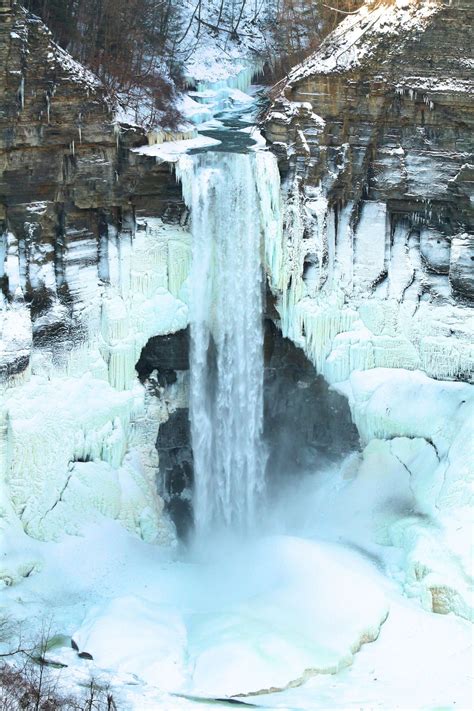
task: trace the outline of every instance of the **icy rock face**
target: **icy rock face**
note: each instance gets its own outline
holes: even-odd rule
[[[408,594],[418,597],[428,609],[472,616],[469,557],[471,522],[467,511],[472,501],[472,384],[473,367],[472,240],[474,221],[472,186],[472,46],[473,4],[460,0],[448,3],[426,1],[368,4],[342,22],[314,55],[293,70],[280,87],[280,93],[267,114],[265,129],[279,164],[263,153],[259,157],[262,209],[266,216],[266,264],[283,334],[300,346],[327,381],[349,397],[353,419],[365,448],[358,476],[371,475],[378,486],[391,471],[400,477],[400,488],[411,491],[396,517],[384,520],[374,512],[374,537],[385,545],[401,547],[406,558],[402,581]],[[282,195],[275,188],[281,175]]]
[[[143,347],[151,336],[173,332],[187,326],[187,305],[178,297],[185,278],[176,275],[174,255],[169,269],[170,256],[189,247],[189,233],[151,218],[132,236],[114,239],[102,264],[109,271],[109,283],[91,279],[88,304],[82,304],[82,336],[74,344],[57,342],[34,345],[30,352],[30,366],[19,379],[10,378],[1,390],[1,420],[0,467],[11,514],[19,518],[24,529],[31,536],[43,539],[54,539],[65,533],[79,533],[84,525],[105,516],[117,519],[147,541],[169,542],[174,535],[162,515],[163,503],[157,494],[155,479],[158,463],[155,445],[157,425],[187,398],[185,384],[180,381],[154,387],[150,379],[143,388],[134,369]],[[30,313],[25,304],[14,304],[3,313],[6,321],[28,322]],[[122,260],[110,248],[118,242],[122,251]]]
[[[119,262],[127,261],[135,231],[135,217],[163,217],[177,221],[181,210],[180,191],[167,165],[126,150],[147,142],[146,136],[136,127],[118,124],[115,119],[115,107],[96,77],[79,65],[53,42],[50,31],[37,18],[27,13],[16,3],[7,3],[0,17],[0,91],[3,97],[0,112],[0,305],[5,323],[1,350],[0,373],[4,378],[25,371],[29,364],[27,349],[32,337],[34,344],[68,343],[70,349],[86,338],[87,307],[97,291],[99,280],[105,283],[116,280]],[[21,341],[9,346],[9,318],[4,311],[23,298],[30,307],[31,325],[29,334],[22,328]],[[183,265],[183,258],[176,258],[176,266]]]
[[[55,539],[66,533],[79,533],[84,526],[105,516],[118,520],[147,541],[171,542],[175,536],[163,512],[163,503],[156,491],[157,453],[155,447],[157,425],[183,400],[185,387],[181,381],[158,387],[151,382],[140,385],[135,366],[149,338],[183,329],[188,325],[185,282],[190,262],[190,235],[178,225],[183,206],[179,188],[169,166],[126,149],[146,143],[146,137],[138,128],[116,123],[114,106],[97,79],[56,45],[46,27],[18,4],[6,2],[0,9],[0,284],[0,435],[1,525],[4,530],[26,531],[32,538]],[[16,561],[12,552],[0,576],[10,583],[35,568],[34,561]]]
[[[268,114],[265,131],[279,160],[285,194],[283,238],[268,239],[267,260],[274,290],[281,294],[279,307],[284,334],[304,343],[313,360],[330,382],[345,380],[352,370],[379,367],[399,367],[422,370],[432,377],[469,379],[474,367],[471,347],[473,248],[474,213],[472,199],[472,141],[469,125],[472,120],[472,4],[458,0],[450,3],[424,2],[379,4],[374,8],[367,6],[342,22],[318,52],[292,71]]]

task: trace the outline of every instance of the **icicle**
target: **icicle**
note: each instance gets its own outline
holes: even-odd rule
[[[113,129],[116,141],[116,148],[118,151],[119,147],[121,131],[120,124],[116,121],[113,125]]]
[[[19,93],[19,97],[22,110],[25,108],[25,79],[23,75],[20,82]]]

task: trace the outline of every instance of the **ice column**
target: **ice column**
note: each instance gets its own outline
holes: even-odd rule
[[[184,198],[191,210],[193,247],[190,289],[191,339],[191,379],[190,412],[195,474],[195,519],[198,532],[216,525],[245,529],[252,526],[264,484],[265,455],[262,440],[263,414],[263,337],[262,314],[262,271],[260,255],[261,222],[256,185],[256,155],[208,152],[203,154],[182,157],[176,170],[182,183]]]

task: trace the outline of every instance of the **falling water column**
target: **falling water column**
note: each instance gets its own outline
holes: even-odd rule
[[[259,498],[264,486],[263,399],[262,269],[260,259],[260,220],[255,175],[255,155],[210,153],[180,158],[177,173],[182,182],[184,198],[191,211],[193,246],[193,259],[190,281],[191,369],[190,413],[195,475],[194,511],[197,530],[203,531],[217,524],[242,529],[250,527],[254,521]]]

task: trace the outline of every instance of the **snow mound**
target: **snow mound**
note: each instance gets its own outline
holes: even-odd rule
[[[377,571],[357,554],[335,545],[306,541],[295,537],[276,536],[266,538],[205,568],[186,570],[179,595],[161,594],[161,601],[149,602],[135,596],[124,597],[93,609],[73,636],[81,648],[92,654],[99,667],[133,674],[164,689],[206,696],[229,696],[282,688],[301,683],[314,673],[334,673],[352,663],[353,656],[364,643],[375,640],[388,614],[389,605],[381,577]],[[351,568],[351,583],[347,586],[347,569]],[[195,576],[198,572],[204,579],[198,582]]]

